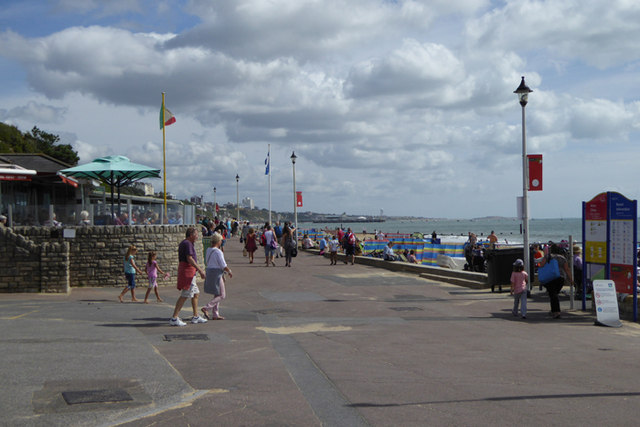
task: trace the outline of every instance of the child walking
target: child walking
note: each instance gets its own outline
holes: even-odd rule
[[[513,271],[510,279],[511,285],[511,293],[514,297],[514,302],[512,312],[513,316],[518,316],[518,306],[520,305],[521,318],[526,319],[527,303],[527,292],[528,274],[524,270],[524,264],[521,259],[517,259],[513,265]]]
[[[158,273],[162,274],[165,279],[169,277],[169,273],[163,272],[158,265],[156,258],[157,258],[157,254],[154,250],[148,253],[148,260],[145,268],[149,281],[149,285],[145,296],[144,303],[147,304],[148,302],[148,298],[152,289],[153,289],[158,302],[163,302],[158,293],[158,289],[157,281]]]
[[[135,245],[130,245],[126,253],[124,260],[124,271],[127,282],[127,286],[122,291],[118,298],[121,303],[123,302],[123,297],[130,289],[133,303],[140,301],[135,298],[135,286],[136,288],[135,278],[136,272],[142,274],[142,272],[135,263],[134,257],[137,252]]]

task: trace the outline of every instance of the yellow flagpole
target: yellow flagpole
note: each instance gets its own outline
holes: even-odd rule
[[[167,219],[167,200],[166,177],[166,149],[165,118],[164,114],[165,110],[165,92],[162,92],[162,110],[161,114],[162,120],[163,142],[163,174],[164,188],[163,192],[164,204],[164,218]]]

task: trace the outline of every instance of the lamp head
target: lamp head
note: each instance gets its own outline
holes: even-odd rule
[[[295,164],[297,157],[295,154],[295,152],[292,152],[292,153],[291,157],[290,157],[293,164]]]
[[[520,104],[524,107],[527,104],[528,100],[528,94],[532,92],[534,92],[526,85],[524,76],[522,76],[522,79],[520,84],[518,88],[514,91],[518,96]]]
[[[236,178],[237,183],[239,181],[239,177],[237,173]]]

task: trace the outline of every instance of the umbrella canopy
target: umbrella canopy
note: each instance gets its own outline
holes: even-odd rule
[[[94,179],[111,186],[111,191],[112,213],[113,215],[113,189],[115,186],[118,190],[118,202],[120,198],[120,188],[131,184],[142,179],[149,178],[160,178],[160,169],[156,169],[148,166],[131,162],[127,157],[121,156],[107,156],[94,159],[91,163],[85,164],[62,170],[60,172],[65,175],[79,178]],[[118,211],[120,208],[120,203],[118,203]]]

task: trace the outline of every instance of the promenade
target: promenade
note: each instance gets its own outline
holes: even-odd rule
[[[66,295],[0,294],[1,360],[0,425],[15,426],[332,426],[637,425],[640,414],[640,326],[626,321],[619,330],[593,326],[593,316],[574,310],[558,320],[549,319],[549,300],[535,290],[526,321],[511,315],[512,298],[507,294],[465,288],[358,264],[330,266],[327,259],[301,251],[289,269],[280,258],[277,267],[266,268],[259,249],[254,265],[242,256],[241,245],[235,240],[227,244],[225,255],[234,275],[227,283],[227,299],[220,308],[225,320],[170,328],[168,321],[178,294],[173,281],[159,289],[165,303],[156,303],[152,294],[150,304],[118,302],[119,288],[79,288]],[[142,300],[146,288],[140,286],[136,296]],[[183,309],[182,319],[190,318],[190,309]],[[200,308],[209,296],[202,294]]]

